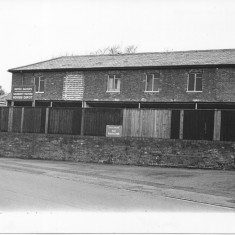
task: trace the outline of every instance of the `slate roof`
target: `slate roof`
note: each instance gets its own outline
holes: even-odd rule
[[[140,67],[166,67],[189,66],[212,65],[235,65],[235,49],[224,49],[220,50],[211,50],[189,51],[164,52],[148,53],[125,54],[111,55],[96,55],[74,56],[65,56],[45,61],[16,68],[10,69],[7,71],[12,72],[23,71],[44,70],[79,69],[88,69],[117,68]]]

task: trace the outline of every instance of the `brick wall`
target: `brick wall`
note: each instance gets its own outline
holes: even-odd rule
[[[223,68],[225,69],[217,69],[216,80],[217,80],[216,87],[216,96],[218,101],[226,101],[228,102],[233,101],[234,103],[235,99],[235,69],[227,68]]]
[[[36,93],[35,95],[35,99],[38,100],[62,100],[63,85],[64,77],[66,76],[66,72],[42,72],[40,73],[24,73],[21,75],[20,73],[13,73],[12,80],[12,86],[22,85],[22,77],[23,75],[23,84],[26,85],[33,85],[34,83],[34,77],[39,76],[44,77],[45,79],[45,88],[44,93]]]
[[[77,72],[82,76],[84,73],[84,81],[85,85],[84,96],[84,100],[93,101],[91,100],[109,101],[113,100],[128,101],[144,101],[167,102],[173,101],[185,102],[189,101],[214,102],[235,102],[235,68],[205,68],[201,69],[203,72],[203,92],[187,92],[187,86],[188,74],[193,69],[178,69],[171,69],[149,70],[144,69],[138,70],[109,70],[91,71]],[[22,76],[25,85],[33,84],[33,78],[40,75],[45,77],[45,92],[42,94],[36,94],[36,100],[62,100],[63,88],[63,83],[66,76],[69,72],[44,72],[40,73],[23,73],[22,75],[19,73],[13,73],[12,85],[22,85]],[[144,92],[145,88],[145,84],[146,74],[155,72],[160,72],[160,89],[159,93]],[[120,92],[107,92],[107,87],[108,75],[118,73],[121,77],[121,83]]]
[[[235,143],[229,142],[193,141],[155,139],[149,138],[117,138],[95,137],[68,136],[54,135],[30,134],[0,133],[0,157],[11,157],[33,159],[62,160],[80,162],[104,163],[109,164],[126,164],[150,166],[173,167],[183,167],[207,169],[235,169]]]
[[[142,100],[159,102],[170,101],[191,101],[195,100],[202,101],[210,101],[212,102],[217,100],[216,95],[219,93],[215,91],[220,88],[216,86],[215,80],[217,71],[216,69],[203,69],[203,92],[187,92],[187,85],[188,75],[191,69],[170,69],[150,70],[144,70],[139,70],[105,71],[85,71],[85,93],[84,100],[92,100],[96,99],[103,100],[113,100],[118,99],[122,101],[126,100],[131,101],[140,101]],[[153,92],[145,92],[145,84],[146,74],[155,72],[160,72],[160,86],[159,93]],[[120,93],[107,92],[107,82],[109,74],[121,74],[121,82]],[[233,99],[235,100],[235,95],[233,95]]]

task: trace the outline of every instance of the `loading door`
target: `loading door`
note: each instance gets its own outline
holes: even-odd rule
[[[213,140],[214,120],[214,111],[209,110],[185,110],[184,112],[183,139],[194,140]]]

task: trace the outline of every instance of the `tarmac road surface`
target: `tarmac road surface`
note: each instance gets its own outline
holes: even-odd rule
[[[0,158],[0,212],[17,211],[95,211],[110,211],[114,212],[139,211],[155,212],[153,211],[188,212],[235,212],[234,186],[235,182],[235,172],[214,171],[179,169],[148,167],[124,166],[62,162]]]

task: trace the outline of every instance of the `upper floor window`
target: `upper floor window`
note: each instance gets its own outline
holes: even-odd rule
[[[119,92],[120,90],[120,75],[109,75],[108,79],[107,90],[108,91],[114,92],[113,91]]]
[[[194,91],[194,92],[198,91],[202,91],[202,73],[190,73],[188,79],[188,86],[187,91]]]
[[[146,77],[145,91],[158,92],[159,90],[159,82],[160,74],[158,73],[154,73],[156,74],[147,74]]]
[[[44,92],[44,89],[45,79],[41,77],[36,77],[34,78],[35,92]]]

